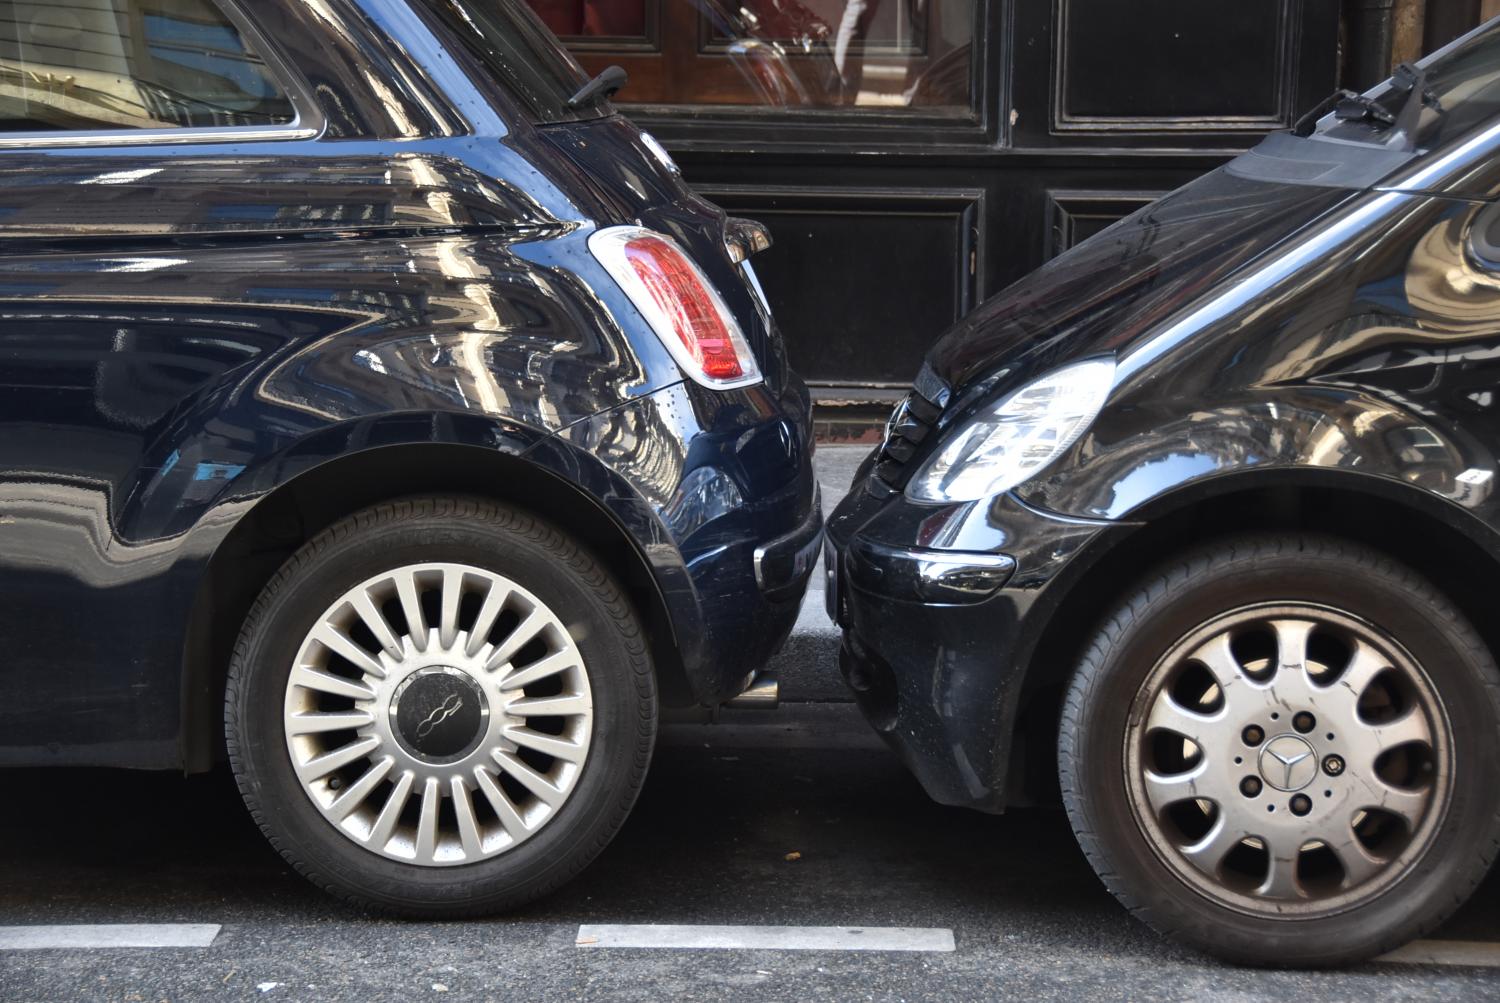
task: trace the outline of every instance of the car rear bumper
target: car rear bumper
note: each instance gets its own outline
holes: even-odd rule
[[[737,697],[785,641],[794,626],[821,543],[823,520],[812,458],[810,397],[801,381],[791,376],[776,394],[765,383],[735,391],[713,391],[684,382],[650,394],[565,430],[562,439],[588,453],[612,474],[601,480],[580,469],[575,476],[628,530],[651,565],[692,702],[713,704]],[[677,693],[667,693],[665,700],[683,702]]]

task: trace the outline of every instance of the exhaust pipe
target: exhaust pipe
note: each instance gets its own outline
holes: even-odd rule
[[[734,709],[775,710],[779,705],[779,683],[774,674],[763,672],[755,675],[745,690],[738,696],[726,702],[725,707]]]

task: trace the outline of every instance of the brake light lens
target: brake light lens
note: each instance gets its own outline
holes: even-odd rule
[[[716,290],[695,263],[669,236],[638,227],[613,227],[596,231],[589,239],[590,251],[616,281],[685,373],[700,384],[721,390],[753,384],[762,380],[758,365],[739,327]]]

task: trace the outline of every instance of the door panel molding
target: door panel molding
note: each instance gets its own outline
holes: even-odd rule
[[[1302,0],[1262,0],[1245,8],[1256,13],[1269,11],[1272,19],[1267,25],[1269,37],[1260,41],[1274,42],[1272,63],[1267,66],[1270,102],[1262,112],[1249,108],[1238,114],[1107,114],[1074,112],[1068,106],[1075,87],[1083,85],[1075,68],[1071,19],[1087,4],[1115,0],[1056,0],[1054,7],[1054,34],[1052,105],[1052,128],[1055,133],[1080,133],[1102,135],[1127,133],[1268,131],[1291,126],[1297,114],[1297,84],[1298,54],[1302,44],[1301,17]],[[1113,101],[1129,88],[1130,80],[1109,79]],[[1160,25],[1171,21],[1141,18],[1140,23],[1146,26],[1143,33],[1161,30]],[[1123,51],[1131,50],[1131,39],[1121,38],[1117,47]],[[1179,85],[1190,90],[1195,82],[1183,79]],[[1246,44],[1244,38],[1222,40]],[[1240,95],[1245,96],[1256,88],[1245,88]],[[1194,7],[1202,0],[1191,0]],[[1106,82],[1102,77],[1093,84]]]

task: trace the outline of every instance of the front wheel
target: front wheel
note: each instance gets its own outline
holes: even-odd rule
[[[1345,963],[1378,954],[1434,927],[1462,903],[1487,871],[1500,839],[1500,792],[1487,776],[1500,748],[1496,668],[1489,651],[1450,601],[1414,572],[1362,547],[1322,537],[1262,536],[1225,541],[1172,562],[1150,576],[1109,615],[1078,666],[1066,699],[1059,746],[1062,795],[1081,846],[1108,887],[1132,912],[1164,933],[1227,959],[1246,963],[1312,966]]]
[[[267,586],[244,626],[228,675],[226,732],[231,763],[247,806],[273,844],[305,876],[338,896],[389,910],[432,916],[464,915],[506,909],[542,894],[576,874],[606,845],[629,812],[648,766],[656,725],[654,678],[636,615],[608,574],[576,542],[526,512],[478,500],[418,497],[365,510],[327,529],[294,555]]]

